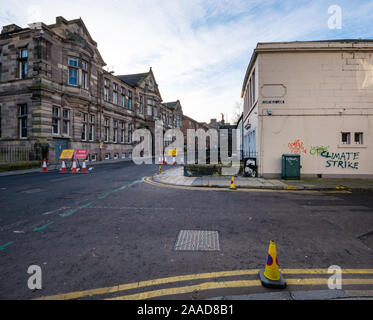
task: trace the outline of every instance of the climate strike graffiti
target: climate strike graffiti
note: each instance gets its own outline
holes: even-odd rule
[[[325,158],[329,159],[330,160],[326,160],[326,168],[333,167],[335,167],[345,169],[358,169],[359,163],[358,161],[360,152],[345,152],[337,153],[326,151],[322,151],[320,155]]]

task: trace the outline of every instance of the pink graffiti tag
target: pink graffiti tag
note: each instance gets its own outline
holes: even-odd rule
[[[306,153],[308,153],[307,152],[303,145],[303,142],[302,142],[298,139],[291,143],[289,141],[288,146],[289,148],[291,153],[296,154],[300,154],[301,152]]]

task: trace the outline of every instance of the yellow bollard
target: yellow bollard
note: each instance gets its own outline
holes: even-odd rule
[[[231,182],[230,189],[235,190],[236,188],[234,182],[234,177],[232,176]]]
[[[163,173],[162,172],[162,168],[160,164],[159,166],[159,174]]]

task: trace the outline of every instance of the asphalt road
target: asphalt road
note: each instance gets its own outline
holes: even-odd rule
[[[0,224],[0,299],[29,299],[98,288],[109,287],[154,279],[227,271],[264,268],[270,239],[276,241],[280,268],[310,269],[325,268],[335,264],[343,268],[373,269],[373,193],[271,192],[244,192],[208,190],[204,191],[162,187],[145,183],[142,178],[158,172],[157,165],[139,166],[129,162],[96,166],[90,174],[65,175],[53,172],[0,177],[0,199],[1,203]],[[220,251],[174,251],[175,244],[180,230],[205,230],[218,232]],[[201,290],[179,294],[161,294],[159,298],[178,299],[193,299],[267,291],[262,287],[248,288],[238,287]],[[27,270],[30,265],[39,265],[42,270],[42,290],[30,290],[27,285],[28,277]],[[130,287],[126,294],[135,294],[145,291],[166,288],[167,284],[158,283],[156,288],[148,283],[142,288]],[[96,299],[123,296],[123,291],[118,289],[108,295],[98,292],[81,298]],[[194,285],[196,279],[183,279],[177,278],[171,287]],[[238,280],[258,279],[253,275],[233,275],[229,280]],[[372,290],[373,286],[362,283],[348,288]],[[327,289],[324,284],[312,286],[312,289]],[[210,280],[220,278],[219,274],[210,274]]]

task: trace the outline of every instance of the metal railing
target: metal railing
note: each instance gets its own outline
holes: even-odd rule
[[[0,163],[7,163],[23,161],[27,161],[38,160],[36,157],[35,151],[30,147],[18,146],[0,146]]]

